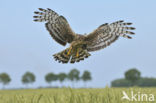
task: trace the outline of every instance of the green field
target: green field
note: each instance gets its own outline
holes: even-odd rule
[[[68,88],[56,89],[35,89],[17,90],[0,90],[0,103],[134,103],[156,103],[156,101],[149,101],[149,99],[151,100],[150,94],[154,94],[152,95],[156,96],[156,88],[116,88],[111,88],[105,87],[107,88],[99,89],[72,89]],[[125,91],[129,97],[131,95],[131,91],[132,91],[137,94],[137,101],[122,100],[120,99],[124,96],[123,95],[122,91]],[[147,94],[145,97],[145,94],[143,100],[141,100],[141,96],[146,93]],[[139,101],[138,97],[140,97],[140,101]],[[147,95],[147,99],[146,97]]]

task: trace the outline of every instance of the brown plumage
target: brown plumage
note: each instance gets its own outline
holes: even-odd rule
[[[103,24],[96,29],[94,31],[87,35],[83,35],[77,34],[74,32],[72,30],[66,19],[62,16],[58,15],[57,13],[52,10],[48,8],[47,10],[45,9],[39,8],[40,12],[33,12],[38,15],[36,16],[34,16],[34,21],[39,22],[46,22],[45,25],[50,34],[55,41],[64,46],[68,43],[70,43],[70,47],[60,52],[53,55],[55,59],[62,63],[69,63],[67,62],[73,63],[78,62],[87,58],[91,55],[90,54],[89,52],[96,51],[104,48],[108,46],[115,41],[120,37],[124,37],[129,39],[133,38],[132,37],[128,35],[134,35],[134,33],[128,30],[133,30],[136,28],[132,27],[128,27],[133,23],[127,23],[122,20],[109,24],[107,23]]]

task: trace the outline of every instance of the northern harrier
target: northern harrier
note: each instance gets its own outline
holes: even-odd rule
[[[132,38],[128,35],[127,34],[133,35],[134,33],[128,30],[133,30],[136,28],[127,26],[132,24],[133,23],[129,23],[122,21],[124,20],[117,21],[110,24],[106,23],[101,25],[96,29],[94,31],[87,35],[84,35],[78,34],[73,31],[72,30],[66,19],[62,16],[58,14],[54,11],[48,8],[47,10],[45,9],[39,8],[40,12],[36,11],[34,13],[38,15],[36,16],[34,16],[34,21],[39,22],[46,22],[45,25],[50,34],[55,41],[64,46],[68,43],[70,43],[70,47],[60,52],[53,55],[55,59],[62,63],[69,63],[67,62],[73,63],[78,62],[90,56],[90,53],[88,52],[96,51],[104,48],[108,46],[115,41],[120,37],[124,37],[130,39]]]

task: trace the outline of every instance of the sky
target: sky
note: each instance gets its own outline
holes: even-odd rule
[[[88,87],[98,88],[102,88],[106,86],[106,85],[110,85],[113,80],[124,77],[124,72],[131,68],[137,68],[141,72],[143,77],[156,77],[156,57],[155,52],[156,54],[156,14],[155,12],[156,8],[155,3],[156,5],[156,0],[115,0],[80,0],[76,1],[70,0],[63,1],[59,0],[1,0],[0,3],[0,73],[6,72],[10,75],[12,79],[11,83],[6,88],[23,88],[24,86],[21,82],[21,78],[24,73],[28,71],[33,72],[36,76],[36,82],[30,87],[38,87],[45,86],[49,85],[45,82],[44,77],[47,73],[51,72],[58,73],[63,72],[68,73],[72,68],[77,68],[82,74],[84,70],[89,70],[92,74],[92,81],[88,82]],[[74,64],[61,64],[57,62],[53,59],[52,55],[65,49],[68,45],[64,47],[55,42],[50,36],[43,23],[39,23],[33,22],[33,12],[39,9],[37,8],[50,8],[66,18],[74,31],[79,34],[90,33],[100,25],[106,23],[110,23],[119,20],[124,20],[128,22],[132,22],[134,27],[136,27],[135,34],[131,40],[122,37],[114,43],[108,47],[102,50],[96,52],[92,52],[90,57],[78,63]],[[80,82],[75,84],[76,87],[82,87],[84,82],[80,81]],[[54,82],[53,85],[56,86],[60,86],[59,82]],[[70,86],[70,82],[66,82],[65,85]]]

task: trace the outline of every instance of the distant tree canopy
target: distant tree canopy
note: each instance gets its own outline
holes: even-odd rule
[[[80,75],[79,77],[80,73],[77,69],[72,69],[68,74],[68,81],[69,79],[72,83],[72,87],[74,87],[74,82],[76,82],[80,80]]]
[[[131,82],[131,84],[133,87],[140,78],[141,76],[141,73],[135,68],[133,68],[125,72],[125,79],[126,79]]]
[[[125,79],[118,79],[113,81],[112,81],[111,85],[113,86],[111,87],[130,87],[131,86],[131,82]]]
[[[25,84],[30,84],[34,82],[35,82],[35,75],[34,74],[30,72],[26,72],[22,77],[22,83]]]
[[[52,82],[59,81],[62,85],[65,80],[69,80],[73,83],[72,84],[74,88],[74,83],[79,82],[77,81],[83,80],[85,84],[88,80],[89,81],[92,79],[91,74],[89,71],[85,70],[82,75],[80,75],[80,71],[77,69],[73,69],[68,72],[70,73],[65,73],[63,72],[56,74],[52,72],[46,74],[44,78],[46,82],[50,84],[51,86]],[[23,74],[21,80],[21,81],[24,85],[28,86],[28,84],[30,84],[34,83],[36,79],[35,75],[31,72],[27,72]],[[10,76],[6,73],[1,73],[0,76],[0,83],[4,84],[3,85],[3,87],[8,84],[9,84],[9,83],[11,80]]]
[[[52,73],[48,73],[45,77],[46,82],[50,84],[54,81],[58,80],[58,76],[55,74],[51,72]]]
[[[81,78],[84,82],[85,83],[85,87],[86,87],[86,83],[85,82],[89,81],[93,78],[91,78],[91,73],[89,71],[85,70],[83,73],[82,77]]]
[[[63,73],[59,73],[58,75],[58,79],[61,83],[67,78],[67,74]]]
[[[86,70],[86,72],[85,70],[81,78],[81,79],[86,82],[87,81],[91,80],[92,78],[91,77],[91,73],[90,72]]]
[[[135,83],[139,86],[144,87],[156,87],[156,78],[149,78],[145,77],[140,79],[139,79],[137,83]]]
[[[77,81],[81,78],[79,76],[80,72],[76,69],[73,69],[69,72],[68,76],[69,80],[73,81]]]
[[[69,80],[73,83],[72,84],[74,88],[74,83],[80,81],[78,80],[83,80],[85,82],[89,81],[90,79],[91,81],[91,73],[88,71],[84,71],[83,75],[81,77],[80,75],[80,71],[76,69],[73,69],[68,73],[67,74],[62,72],[58,74],[52,73],[52,72],[45,75],[45,81],[51,85],[51,83],[56,81],[60,81],[61,85],[65,80]]]
[[[113,81],[112,80],[111,86],[114,87],[128,87],[133,86],[148,87],[152,87],[156,86],[156,78],[149,78],[141,77],[141,73],[136,69],[135,68],[131,69],[125,72],[125,78],[121,79],[117,79]]]
[[[11,80],[10,76],[6,73],[1,73],[0,76],[0,83],[4,84],[3,85],[3,86],[8,84]]]

